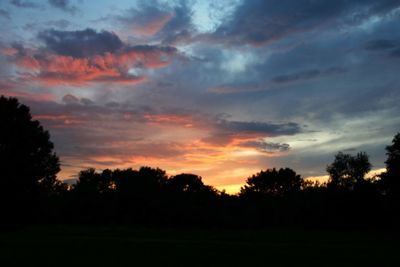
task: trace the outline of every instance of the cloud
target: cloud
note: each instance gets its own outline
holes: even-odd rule
[[[64,104],[69,105],[91,105],[95,103],[91,100],[87,98],[79,98],[71,94],[67,94],[63,96],[62,101]]]
[[[344,0],[332,1],[288,0],[281,0],[278,5],[275,0],[255,0],[251,1],[243,1],[242,5],[237,8],[232,17],[226,20],[215,32],[211,37],[214,40],[231,44],[243,44],[262,45],[276,41],[298,33],[308,32],[320,29],[333,28],[348,25],[358,24],[372,16],[379,16],[384,15],[396,8],[400,6],[399,1],[387,0],[360,0],[348,1]]]
[[[162,38],[162,43],[165,44],[172,45],[180,43],[192,42],[195,34],[196,34],[192,23],[192,13],[190,8],[187,2],[182,1],[179,6],[174,7],[174,15],[171,20],[167,23],[160,34],[160,38]]]
[[[313,69],[300,71],[288,74],[277,75],[273,77],[267,81],[261,81],[258,83],[253,82],[243,83],[236,82],[234,83],[224,84],[209,88],[207,91],[212,93],[221,94],[228,94],[250,92],[256,92],[266,90],[270,90],[291,83],[301,82],[321,78],[328,77],[334,75],[339,75],[348,71],[344,68],[336,67],[331,67],[324,69]]]
[[[266,151],[268,152],[279,151],[281,152],[290,150],[290,145],[286,143],[278,143],[268,142],[264,142],[262,145],[261,149]]]
[[[15,83],[11,83],[11,84],[6,82],[0,81],[0,95],[2,95],[12,97],[16,97],[23,100],[24,101],[30,101],[42,103],[47,102],[54,101],[55,99],[54,95],[50,93],[32,92],[21,90],[15,89],[16,85]]]
[[[174,15],[172,12],[158,6],[153,4],[149,5],[148,3],[144,2],[140,2],[138,7],[132,8],[126,11],[125,16],[119,16],[118,20],[125,24],[125,26],[136,34],[151,36],[157,33],[164,28],[167,23],[171,20]]]
[[[104,31],[98,32],[91,29],[87,29],[82,31],[64,31],[50,30],[39,33],[39,39],[44,40],[45,46],[39,49],[31,49],[25,48],[20,45],[14,45],[15,54],[9,56],[9,59],[19,67],[28,71],[23,78],[27,80],[35,80],[50,85],[64,84],[81,85],[90,82],[102,82],[125,83],[133,84],[142,82],[147,79],[143,76],[132,74],[131,69],[134,68],[146,69],[151,68],[161,68],[167,66],[175,56],[177,49],[173,47],[149,45],[143,45],[131,46],[124,43],[113,33]]]
[[[105,31],[97,32],[94,30],[89,28],[81,31],[71,31],[47,30],[39,33],[38,38],[44,42],[47,48],[60,55],[67,56],[71,56],[77,58],[82,58],[97,55],[104,55],[106,52],[113,53],[122,47],[123,43],[115,33]]]
[[[11,19],[9,12],[3,9],[0,9],[0,17],[6,18],[7,19]]]
[[[187,137],[178,140],[166,137],[168,132],[175,136],[180,136],[178,124],[185,123],[179,114],[168,114],[161,111],[153,111],[149,108],[124,104],[109,106],[91,102],[91,105],[85,104],[85,99],[71,94],[63,96],[63,103],[50,102],[45,105],[31,102],[33,117],[38,120],[47,128],[51,130],[52,138],[56,144],[57,153],[61,156],[61,160],[71,165],[80,164],[78,169],[89,167],[130,167],[145,164],[161,164],[165,161],[175,160],[187,152],[183,147],[187,141]]]
[[[378,52],[383,51],[388,52],[388,56],[390,57],[394,57],[395,58],[400,57],[400,43],[398,40],[388,39],[375,39],[377,40],[372,40],[367,42],[364,46],[364,49],[368,51],[374,52]]]
[[[240,144],[241,146],[246,147],[250,147],[258,149],[260,151],[268,153],[285,152],[290,150],[290,145],[286,143],[281,143],[267,142],[263,140],[257,140],[253,141],[247,141]]]
[[[79,99],[75,96],[70,94],[65,95],[62,99],[62,102],[66,104],[77,104],[79,103]]]
[[[156,1],[151,3],[144,1],[139,1],[136,7],[127,10],[124,15],[116,17],[117,21],[121,22],[127,30],[129,32],[133,32],[136,38],[140,37],[139,35],[166,45],[173,45],[192,41],[192,38],[195,33],[194,27],[192,23],[192,12],[190,7],[187,2],[183,1],[170,5]]]
[[[227,130],[228,132],[237,133],[247,133],[252,134],[250,133],[262,134],[266,136],[293,135],[302,131],[300,125],[294,122],[282,123],[257,122],[251,121],[253,122],[239,121],[218,120],[217,124],[218,128],[223,130]]]
[[[211,115],[204,114],[191,110],[168,110],[161,107],[155,108],[122,103],[111,105],[102,105],[95,103],[86,106],[80,97],[68,93],[62,98],[63,103],[51,103],[31,105],[34,118],[40,120],[43,125],[50,130],[58,153],[63,161],[71,165],[79,164],[79,168],[91,167],[130,167],[142,164],[154,164],[160,167],[169,166],[168,170],[187,168],[208,170],[225,162],[233,165],[239,161],[243,164],[255,164],[245,160],[247,156],[269,156],[274,153],[286,151],[285,144],[280,145],[258,142],[242,144],[247,141],[259,140],[258,136],[289,134],[295,133],[294,124],[288,123],[258,123],[241,121],[225,122],[221,125],[221,119],[217,123]],[[221,133],[232,138],[229,143],[219,142],[210,143],[200,138]]]
[[[364,48],[367,50],[376,51],[385,50],[389,50],[394,48],[398,45],[396,41],[392,40],[384,39],[381,39],[377,40],[372,40],[368,42],[364,45]]]
[[[85,58],[75,58],[67,56],[62,56],[50,54],[37,54],[29,55],[30,54],[14,58],[15,63],[21,68],[32,71],[23,75],[23,79],[28,80],[38,81],[48,85],[69,84],[78,86],[90,82],[105,82],[128,83],[134,84],[143,81],[145,77],[130,75],[127,70],[128,66],[122,65],[118,62],[118,58],[113,57],[112,55],[98,56],[89,59]]]
[[[393,50],[390,54],[392,56],[397,58],[400,57],[400,47],[396,48],[398,49]]]
[[[48,0],[48,2],[52,7],[57,8],[69,13],[73,14],[77,11],[77,7],[76,6],[72,6],[69,0]]]
[[[321,70],[315,69],[310,70],[302,71],[295,73],[284,75],[280,75],[273,77],[271,81],[279,84],[293,82],[314,79],[320,77],[334,75],[341,74],[347,71],[343,68],[339,68],[335,67],[334,68],[330,68]]]
[[[41,6],[36,3],[31,1],[15,0],[11,0],[10,3],[15,6],[21,8],[38,8]]]
[[[273,137],[298,134],[304,131],[299,124],[294,122],[280,123],[248,121],[231,121],[224,119],[218,119],[213,122],[209,122],[208,129],[209,133],[208,136],[202,139],[204,142],[212,144],[226,145],[233,142],[237,142],[241,143],[247,141],[268,137]]]

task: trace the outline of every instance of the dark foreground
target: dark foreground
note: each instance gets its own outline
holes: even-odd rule
[[[394,266],[399,260],[399,235],[387,232],[366,231],[312,230],[206,230],[144,229],[117,227],[103,227],[52,226],[48,227],[32,227],[0,233],[0,266],[157,266],[341,266]]]

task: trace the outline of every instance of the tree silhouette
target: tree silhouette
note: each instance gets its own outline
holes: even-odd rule
[[[0,136],[0,153],[1,197],[7,200],[10,205],[16,205],[13,209],[21,208],[25,205],[33,204],[33,200],[37,200],[41,192],[48,193],[59,185],[55,175],[60,171],[59,163],[59,159],[53,151],[54,147],[48,132],[46,132],[37,120],[33,120],[28,107],[19,103],[16,98],[7,98],[1,95],[0,100],[0,123],[1,127]]]
[[[100,173],[96,172],[95,168],[90,168],[79,172],[79,174],[77,183],[73,187],[74,191],[80,194],[86,194],[90,195],[99,194],[104,194],[108,193],[114,189],[113,175],[112,171],[108,169],[104,170]]]
[[[386,161],[385,160],[386,166],[386,172],[381,175],[381,182],[383,185],[386,192],[391,195],[395,195],[400,196],[400,133],[397,133],[392,140],[392,144],[386,147],[386,154],[388,157]]]
[[[167,180],[167,184],[168,188],[172,193],[179,194],[193,194],[205,192],[210,190],[210,187],[205,185],[204,184],[201,177],[194,174],[180,174],[172,177]]]
[[[146,167],[142,167],[138,170],[129,169],[123,170],[115,170],[113,173],[115,184],[116,190],[118,194],[128,198],[150,198],[158,194],[163,189],[165,185],[167,180],[167,176],[164,170],[157,168]]]
[[[340,152],[335,155],[335,159],[333,163],[327,166],[327,171],[330,177],[328,184],[329,187],[334,188],[342,188],[353,189],[356,184],[360,184],[364,182],[364,178],[367,173],[371,170],[371,166],[368,155],[362,151],[355,156],[354,156]]]
[[[248,178],[245,186],[241,188],[240,195],[253,194],[264,194],[274,196],[281,196],[300,191],[302,183],[302,179],[300,175],[296,174],[296,172],[289,168],[281,168],[277,171],[274,167],[273,169],[267,169],[266,171],[262,171]]]

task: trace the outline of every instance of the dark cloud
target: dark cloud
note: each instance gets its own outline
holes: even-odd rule
[[[349,25],[358,24],[367,18],[374,15],[383,15],[400,6],[399,0],[359,0],[349,1],[345,0],[329,1],[293,0],[254,0],[252,1],[245,1],[237,8],[232,17],[225,21],[216,31],[213,36],[215,39],[232,44],[247,44],[260,45],[282,39],[293,34],[312,31],[318,29],[324,29],[328,27],[337,27],[343,25]]]
[[[280,143],[268,142],[261,140],[257,140],[259,141],[249,141],[241,143],[240,145],[244,147],[252,147],[257,149],[260,151],[269,153],[280,152],[285,152],[290,150],[290,145],[286,143]]]
[[[11,19],[9,12],[3,9],[0,9],[0,17],[6,18],[7,19]]]
[[[72,14],[76,12],[77,11],[77,7],[72,5],[71,4],[69,0],[48,0],[48,2],[52,7],[60,9],[66,12],[72,13]]]
[[[252,82],[244,83],[235,82],[235,83],[224,84],[209,88],[208,92],[219,94],[226,94],[263,91],[264,90],[270,90],[275,88],[279,88],[279,86],[284,85],[288,83],[292,83],[315,79],[326,77],[333,75],[337,75],[345,73],[347,70],[343,68],[335,67],[324,69],[313,69],[309,70],[301,71],[294,73],[287,74],[274,76],[271,80],[266,81],[257,83]]]
[[[78,104],[80,99],[75,96],[70,94],[68,94],[66,95],[62,98],[62,102],[66,104]]]
[[[162,51],[168,53],[174,53],[178,50],[174,47],[168,46],[163,46],[145,45],[138,45],[136,46],[129,46],[123,51],[130,52],[132,51],[137,52],[147,52]]]
[[[364,49],[370,51],[376,52],[383,51],[389,51],[388,55],[391,57],[396,57],[394,58],[400,57],[400,41],[396,40],[388,39],[378,39],[376,40],[372,40],[368,42],[364,45]]]
[[[293,134],[301,133],[302,129],[300,125],[294,122],[282,123],[255,122],[236,121],[221,120],[217,122],[217,125],[220,129],[227,130],[234,133],[253,133],[262,134],[266,136],[295,135]]]
[[[41,6],[36,3],[31,1],[15,0],[11,0],[10,3],[15,6],[21,8],[38,8]]]
[[[269,152],[279,151],[282,152],[290,150],[290,145],[286,143],[277,143],[269,142],[266,142],[262,143],[261,149],[266,151]]]
[[[220,119],[215,122],[208,122],[209,135],[201,140],[207,143],[221,145],[226,145],[238,141],[242,144],[243,142],[254,142],[249,140],[259,139],[267,137],[273,137],[291,135],[302,133],[303,131],[302,127],[298,124],[294,122],[281,123],[246,121],[231,121],[223,119]],[[258,141],[256,146],[256,143],[252,143],[251,147],[255,147],[260,150],[260,145]]]
[[[179,43],[183,43],[191,41],[193,35],[195,34],[193,29],[192,20],[192,13],[190,8],[187,2],[182,1],[180,5],[174,8],[174,15],[172,19],[167,23],[162,32],[160,32],[160,36],[163,44],[169,44],[171,45]]]
[[[60,31],[52,29],[40,32],[38,36],[46,45],[46,47],[61,55],[77,57],[79,58],[96,55],[102,55],[107,52],[113,53],[124,45],[117,35],[111,32],[105,31],[97,32],[94,30],[89,28],[81,31]]]
[[[312,70],[308,70],[290,74],[286,75],[280,75],[273,78],[272,77],[272,82],[278,83],[279,84],[283,83],[294,82],[303,80],[307,80],[314,79],[320,77],[332,75],[339,74],[346,72],[346,70],[342,68],[338,68],[334,67],[336,68],[332,68],[321,70],[316,69]]]
[[[377,51],[382,50],[389,50],[394,48],[398,45],[396,41],[392,40],[382,39],[378,39],[380,40],[372,40],[366,43],[364,47],[367,50]]]
[[[390,55],[397,58],[400,57],[400,47],[397,48],[390,53]]]
[[[140,1],[137,6],[126,11],[123,16],[118,16],[117,20],[123,23],[128,30],[140,35],[144,35],[151,39],[156,40],[165,45],[173,45],[179,43],[190,41],[195,33],[192,21],[192,12],[188,2],[181,1],[172,6],[155,2]]]

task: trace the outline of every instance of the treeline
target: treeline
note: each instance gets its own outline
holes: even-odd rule
[[[53,145],[50,141],[48,132],[41,127],[39,122],[32,120],[28,108],[13,98],[0,97],[0,168],[1,181],[0,194],[0,205],[3,222],[14,225],[27,223],[94,224],[118,224],[165,227],[257,227],[280,226],[303,227],[344,227],[349,228],[372,227],[388,228],[400,226],[400,133],[395,136],[391,144],[387,148],[386,172],[374,178],[366,178],[366,174],[370,171],[371,165],[367,154],[362,152],[352,155],[339,152],[327,169],[330,178],[327,183],[322,184],[305,180],[293,170],[289,168],[271,169],[264,170],[247,178],[246,183],[237,195],[230,195],[204,184],[201,177],[194,174],[185,173],[169,177],[165,171],[157,168],[143,167],[137,170],[131,169],[104,170],[98,173],[94,168],[79,172],[77,184],[69,186],[56,179],[56,174],[60,170],[58,157],[53,153]]]
[[[195,226],[218,227],[256,227],[279,226],[324,227],[344,227],[349,228],[372,227],[395,227],[399,222],[399,192],[398,177],[392,173],[393,169],[389,158],[387,165],[388,171],[375,178],[365,178],[371,167],[366,153],[360,153],[355,156],[338,152],[333,163],[326,167],[331,179],[326,183],[322,184],[305,180],[290,168],[268,169],[253,175],[247,179],[245,184],[237,195],[229,195],[203,183],[202,178],[194,174],[181,174],[168,177],[166,172],[158,168],[142,167],[138,170],[128,169],[105,170],[97,173],[94,169],[80,171],[77,183],[70,188],[64,187],[53,193],[43,211],[44,218],[50,209],[57,223],[130,224],[146,226],[161,226],[184,227]],[[393,144],[386,149],[390,151],[395,146],[400,147],[400,133],[395,138]],[[390,160],[394,156],[388,151]]]

